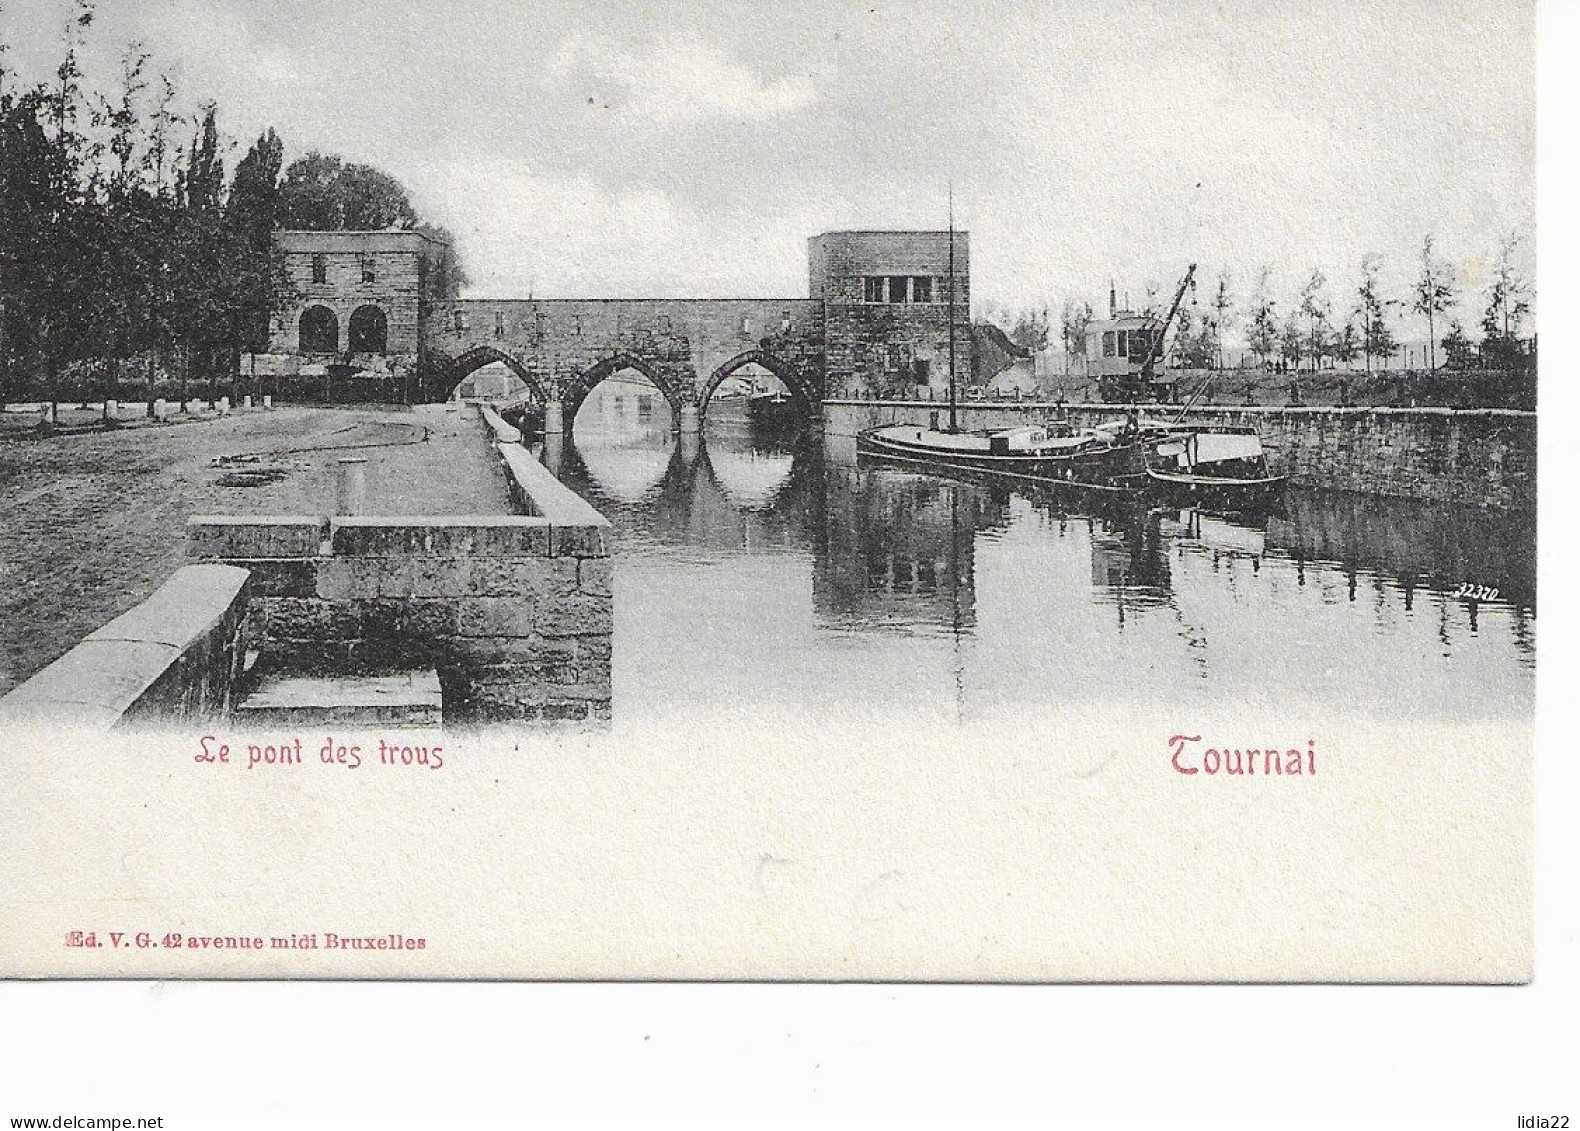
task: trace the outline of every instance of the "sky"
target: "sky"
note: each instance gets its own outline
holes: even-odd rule
[[[289,159],[313,148],[383,167],[409,188],[420,213],[456,232],[475,296],[797,296],[806,294],[806,237],[828,229],[944,227],[952,184],[956,225],[971,232],[974,303],[979,311],[1057,307],[1071,295],[1105,308],[1110,280],[1138,306],[1150,286],[1168,295],[1189,262],[1200,262],[1202,303],[1222,270],[1242,300],[1263,264],[1286,307],[1315,266],[1324,270],[1336,312],[1352,306],[1361,256],[1383,255],[1385,284],[1402,294],[1429,232],[1459,275],[1466,326],[1479,323],[1491,263],[1503,238],[1519,232],[1523,267],[1534,265],[1535,72],[1533,6],[1521,0],[1285,0],[1277,4],[1230,0],[851,3],[668,2],[324,3],[313,0],[105,0],[90,46],[89,68],[108,87],[125,43],[138,38],[177,82],[188,106],[214,99],[235,160],[265,125],[281,133]],[[0,0],[0,34],[23,77],[42,78],[57,62],[63,0]]]

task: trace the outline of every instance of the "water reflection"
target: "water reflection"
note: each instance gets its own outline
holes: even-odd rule
[[[829,466],[824,469],[825,500],[813,576],[813,606],[822,622],[841,627],[968,630],[975,625],[975,550],[978,533],[1006,525],[1008,494],[905,472],[877,476],[851,467]]]
[[[702,439],[673,436],[665,420],[648,429],[585,427],[542,453],[561,478],[609,514],[615,525],[618,564],[616,714],[685,702],[780,696],[800,709],[905,709],[926,701],[959,718],[989,718],[1001,704],[1065,699],[1092,703],[1278,701],[1450,716],[1470,712],[1523,715],[1530,710],[1535,641],[1534,525],[1528,517],[1296,491],[1281,514],[1250,520],[960,481],[857,463],[849,442],[755,438],[745,427],[714,427]],[[1488,601],[1454,596],[1461,584],[1498,593]]]

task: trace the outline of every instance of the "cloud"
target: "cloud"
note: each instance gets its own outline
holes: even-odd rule
[[[696,123],[719,119],[756,123],[777,118],[812,105],[818,95],[813,83],[805,76],[793,75],[770,79],[725,55],[717,46],[699,42],[666,42],[635,50],[608,39],[572,33],[551,56],[544,71],[545,83],[560,89],[581,88],[596,106],[612,85],[618,92],[606,107],[665,125]]]
[[[974,0],[913,0],[891,5],[770,4],[725,0],[643,5],[604,0],[477,0],[462,6],[363,0],[348,6],[297,0],[122,0],[101,5],[91,69],[110,90],[124,42],[141,38],[179,78],[185,110],[215,97],[222,127],[244,145],[267,125],[279,130],[290,158],[314,148],[379,165],[408,185],[421,212],[456,231],[480,292],[573,295],[787,295],[805,293],[805,238],[826,228],[941,226],[951,184],[957,222],[972,229],[973,294],[987,302],[1055,307],[1067,293],[1105,302],[1110,278],[1135,294],[1152,282],[1167,291],[1191,260],[1208,280],[1227,267],[1243,292],[1265,262],[1283,299],[1318,265],[1341,291],[1352,293],[1360,255],[1380,252],[1390,293],[1403,294],[1427,231],[1475,290],[1505,233],[1534,227],[1534,24],[1532,0],[1347,0],[1340,15],[1325,0],[1294,0],[1255,8],[1212,0]],[[37,79],[52,74],[65,0],[4,0],[13,64]]]

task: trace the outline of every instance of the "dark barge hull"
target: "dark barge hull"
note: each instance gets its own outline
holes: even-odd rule
[[[1262,510],[1275,508],[1282,498],[1288,477],[1283,475],[1254,478],[1235,478],[1167,473],[1148,469],[1145,485],[1148,495],[1179,506],[1192,507],[1202,506],[1224,510]]]
[[[932,471],[993,476],[1100,491],[1133,491],[1145,484],[1145,444],[1140,442],[1073,451],[1067,454],[998,454],[989,452],[942,450],[930,445],[912,443],[874,434],[876,430],[866,430],[857,435],[857,455]]]
[[[788,434],[804,427],[807,422],[806,408],[793,397],[778,395],[748,397],[746,404],[748,424],[755,432],[776,435]]]

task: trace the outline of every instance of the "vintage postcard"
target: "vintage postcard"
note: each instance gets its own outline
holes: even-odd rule
[[[1537,343],[1534,6],[1501,0],[1257,4],[1182,2],[484,4],[3,0],[0,49],[0,977],[1523,982],[1533,977],[1533,713],[1536,670]]]

